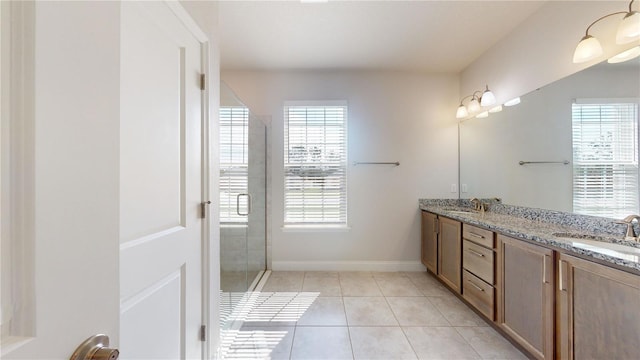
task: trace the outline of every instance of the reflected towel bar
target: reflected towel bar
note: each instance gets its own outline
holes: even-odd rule
[[[399,166],[400,164],[400,162],[354,162],[353,164],[354,166],[359,165],[390,165]]]
[[[562,164],[567,165],[571,163],[567,160],[563,160],[565,161],[519,161],[519,165],[532,164]]]

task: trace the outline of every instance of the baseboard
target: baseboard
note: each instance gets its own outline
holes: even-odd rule
[[[405,271],[409,272],[414,271],[426,271],[424,265],[418,261],[272,261],[272,271],[375,271],[386,272]]]

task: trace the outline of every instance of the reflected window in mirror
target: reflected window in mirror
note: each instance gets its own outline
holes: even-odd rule
[[[573,163],[573,211],[581,214],[617,218],[622,218],[627,215],[639,213],[638,166],[638,101],[634,99],[578,99],[572,107]]]
[[[244,106],[222,106],[219,111],[220,131],[220,193],[220,218],[221,226],[246,225],[248,219],[244,210],[238,207],[247,203],[240,204],[239,197],[248,193],[248,157],[249,121],[249,109]]]

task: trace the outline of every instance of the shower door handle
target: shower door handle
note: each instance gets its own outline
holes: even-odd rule
[[[237,195],[236,202],[237,207],[236,210],[237,214],[241,216],[247,216],[251,213],[252,205],[252,198],[250,194],[246,193],[242,193]],[[240,210],[240,199],[243,195],[247,197],[247,212],[245,213],[241,213]]]

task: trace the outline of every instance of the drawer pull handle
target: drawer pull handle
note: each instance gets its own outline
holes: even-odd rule
[[[479,257],[484,257],[485,255],[470,249],[466,249],[466,251],[470,253]]]
[[[477,238],[484,239],[485,237],[485,236],[478,234],[477,234],[473,232],[469,232],[469,236],[470,235]]]
[[[467,280],[469,283],[470,284],[476,289],[480,291],[484,292],[485,290],[471,281],[472,280]]]

